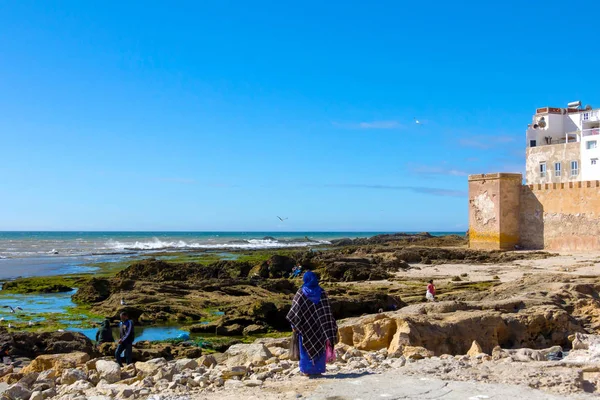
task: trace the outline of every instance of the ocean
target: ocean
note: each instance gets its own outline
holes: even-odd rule
[[[333,239],[367,237],[390,232],[29,232],[0,232],[0,281],[21,276],[41,276],[87,272],[93,272],[95,268],[87,266],[92,263],[117,261],[130,257],[159,252],[194,250],[216,250],[273,249],[291,247],[306,247],[329,244]],[[430,234],[438,236],[450,234],[464,234],[464,232],[436,232]]]

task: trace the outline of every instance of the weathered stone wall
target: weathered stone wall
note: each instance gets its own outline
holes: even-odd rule
[[[519,215],[520,191],[522,176],[518,174],[510,174],[498,173],[492,174],[473,175],[469,176],[469,241],[470,247],[480,249],[513,249],[519,239]]]
[[[600,250],[600,181],[586,181],[578,182],[528,185],[521,188],[520,226],[520,243],[524,248],[572,251]]]

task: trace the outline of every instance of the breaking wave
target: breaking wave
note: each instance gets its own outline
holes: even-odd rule
[[[163,241],[157,238],[150,241],[145,241],[125,242],[110,240],[106,243],[107,248],[120,251],[129,250],[164,250],[187,249],[263,249],[293,247],[302,247],[331,244],[329,241],[321,240],[306,240],[302,241],[294,240],[260,239],[238,240],[222,243],[215,243],[187,242],[182,240],[174,241]]]

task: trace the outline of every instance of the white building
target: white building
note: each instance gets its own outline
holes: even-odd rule
[[[527,140],[526,176],[526,184],[549,183],[560,183],[578,181],[600,180],[600,109],[594,109],[590,106],[582,108],[580,102],[569,103],[567,108],[546,107],[537,109],[531,123],[528,127],[526,134]]]

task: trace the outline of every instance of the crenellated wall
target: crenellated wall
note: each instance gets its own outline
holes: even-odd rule
[[[600,181],[591,181],[525,185],[521,185],[522,178],[520,174],[500,174],[469,175],[469,243],[471,248],[486,249],[513,249],[517,245],[526,249],[541,249],[569,251],[577,251],[600,250]]]
[[[521,188],[520,226],[520,243],[523,247],[533,249],[563,250],[572,251],[600,250],[600,181],[586,181],[563,183],[526,185]]]

